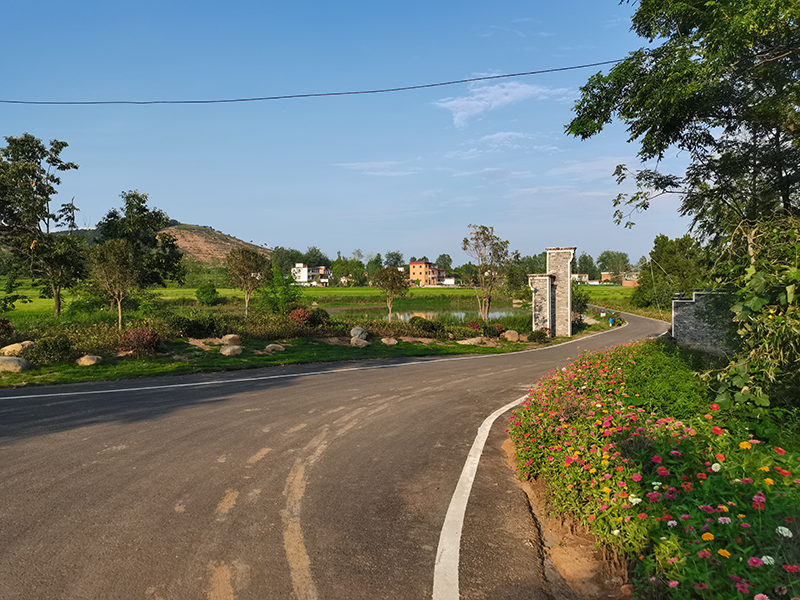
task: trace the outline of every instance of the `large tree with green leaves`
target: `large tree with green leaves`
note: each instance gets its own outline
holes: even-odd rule
[[[472,284],[474,288],[481,318],[488,325],[489,315],[493,293],[497,286],[509,260],[508,241],[504,241],[494,234],[493,227],[481,225],[469,225],[470,234],[462,240],[462,249],[465,253],[476,261]]]
[[[93,283],[107,295],[112,301],[116,303],[118,315],[118,328],[122,329],[122,303],[132,287],[136,286],[140,278],[141,262],[134,246],[125,239],[111,239],[91,249],[89,257],[90,272]]]
[[[54,315],[59,316],[61,309],[61,291],[75,284],[85,273],[85,246],[75,237],[55,235],[55,229],[67,227],[71,232],[75,227],[75,214],[77,210],[73,201],[63,204],[57,211],[51,204],[61,182],[60,173],[78,168],[78,164],[63,161],[60,154],[69,145],[64,141],[52,140],[48,147],[39,139],[26,133],[18,137],[6,137],[7,146],[0,148],[0,245],[11,252],[12,271],[20,275],[29,275],[43,284],[54,300]],[[13,290],[8,293],[14,297]]]
[[[704,253],[700,245],[688,234],[672,240],[666,235],[656,235],[653,246],[638,276],[638,285],[631,298],[632,305],[639,307],[647,307],[656,306],[663,310],[671,310],[671,297],[678,292],[689,293],[701,284],[708,275]]]
[[[245,317],[249,312],[250,298],[254,291],[262,285],[272,274],[269,261],[261,252],[245,247],[239,247],[230,251],[226,257],[225,262],[229,280],[234,286],[244,291],[245,297]]]
[[[181,262],[182,254],[174,237],[161,231],[169,222],[169,217],[163,210],[147,207],[148,194],[134,190],[120,193],[124,206],[119,209],[112,209],[97,226],[98,232],[98,239],[102,242],[114,239],[122,239],[127,240],[140,262],[139,278],[138,283],[139,287],[165,286],[168,279],[183,280],[184,270]]]
[[[408,293],[409,287],[409,282],[404,272],[395,267],[386,267],[379,270],[373,275],[372,280],[373,285],[380,289],[386,301],[388,310],[388,317],[391,322],[393,301],[396,297],[403,297]]]
[[[765,217],[797,214],[800,207],[800,6],[795,0],[646,0],[639,3],[632,20],[632,30],[653,45],[635,51],[605,74],[595,74],[583,88],[567,132],[584,139],[596,135],[615,118],[627,126],[631,141],[639,143],[639,156],[642,162],[662,159],[670,148],[682,151],[691,162],[683,176],[666,174],[646,168],[633,174],[639,190],[631,195],[621,194],[615,199],[617,222],[625,221],[634,212],[645,209],[661,194],[675,192],[682,195],[681,214],[690,216],[697,236],[721,244],[740,224]],[[622,164],[616,172],[620,182],[633,173]]]

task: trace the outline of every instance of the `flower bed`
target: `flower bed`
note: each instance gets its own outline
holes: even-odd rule
[[[607,550],[630,566],[637,598],[775,599],[800,597],[798,505],[800,498],[800,467],[798,453],[771,446],[746,432],[729,429],[714,404],[676,418],[671,407],[687,413],[698,399],[661,399],[656,407],[648,398],[648,387],[663,391],[663,377],[675,377],[676,372],[644,378],[643,364],[652,365],[671,353],[658,342],[644,342],[584,356],[570,366],[550,373],[532,388],[524,405],[513,412],[508,432],[515,443],[520,476],[545,480],[555,509],[581,522]],[[694,380],[690,369],[676,373],[684,382]]]

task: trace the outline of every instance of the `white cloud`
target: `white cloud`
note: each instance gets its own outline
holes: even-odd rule
[[[456,173],[452,177],[462,177],[477,176],[489,180],[496,181],[510,179],[526,178],[532,176],[531,171],[511,171],[499,168],[490,168],[492,167],[474,171],[467,171]]]
[[[483,153],[476,148],[471,148],[471,149],[463,151],[462,150],[449,152],[444,155],[446,158],[471,159],[479,156]]]
[[[551,99],[562,100],[571,97],[572,92],[565,88],[552,88],[541,86],[525,84],[513,81],[493,85],[471,84],[469,90],[469,96],[446,98],[435,103],[435,105],[450,111],[453,115],[453,119],[455,127],[465,127],[469,119],[485,112],[526,100],[532,99],[547,100]]]

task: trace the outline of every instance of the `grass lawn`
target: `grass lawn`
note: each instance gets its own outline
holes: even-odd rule
[[[628,312],[634,314],[664,321],[670,323],[672,318],[671,306],[662,307],[661,310],[654,308],[639,308],[632,306],[630,301],[636,287],[625,287],[617,285],[601,285],[599,286],[582,286],[581,289],[586,291],[590,298],[590,304],[601,306],[612,310]]]

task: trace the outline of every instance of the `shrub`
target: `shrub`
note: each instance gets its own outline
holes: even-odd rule
[[[302,327],[307,325],[308,323],[310,313],[307,309],[303,308],[296,308],[290,312],[288,316],[293,322]]]
[[[23,350],[21,356],[33,363],[40,365],[47,365],[70,361],[73,349],[72,345],[68,337],[62,333],[50,336],[45,336],[37,340],[33,346]]]
[[[313,327],[318,327],[326,325],[330,322],[330,317],[329,313],[325,310],[321,308],[312,308],[309,312],[308,320],[308,324]]]
[[[224,333],[226,327],[222,319],[217,315],[213,313],[201,312],[195,312],[187,316],[172,314],[164,315],[163,321],[176,337],[188,337],[197,338],[218,337]]]
[[[11,337],[15,331],[14,327],[8,319],[0,316],[0,339],[6,339]]]
[[[206,306],[210,306],[214,305],[219,297],[218,291],[213,283],[208,281],[199,286],[196,291],[196,297],[200,304]]]
[[[439,323],[434,322],[418,316],[414,316],[409,319],[408,324],[409,326],[425,335],[435,336],[444,333],[444,327]]]
[[[156,332],[151,329],[132,329],[124,333],[120,342],[119,350],[125,352],[130,352],[134,356],[138,356],[154,353],[159,341],[159,337]]]
[[[528,337],[529,341],[537,343],[544,343],[548,341],[548,336],[546,332],[540,329],[532,332]]]

